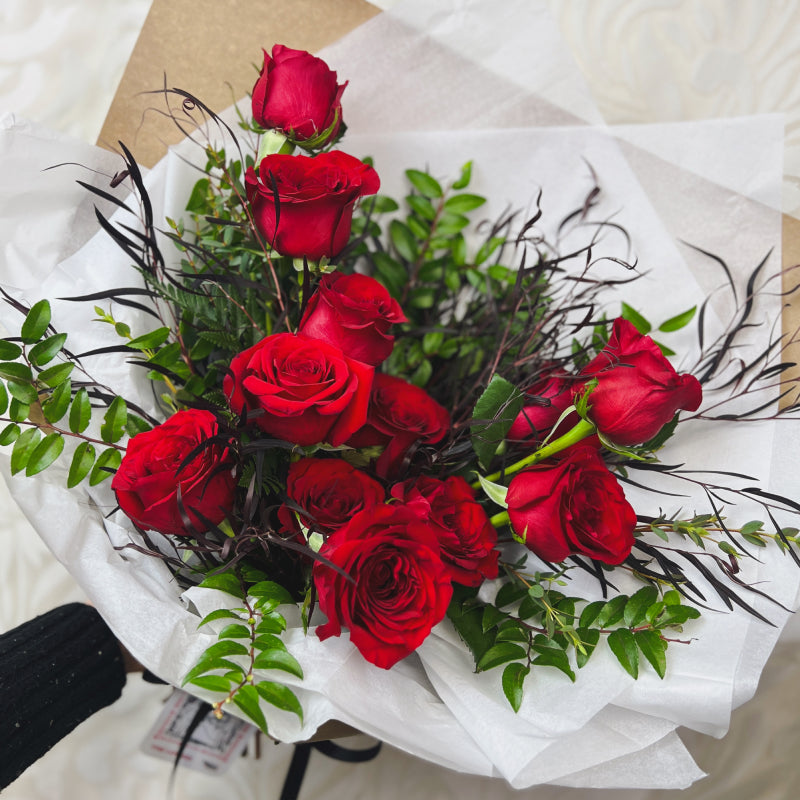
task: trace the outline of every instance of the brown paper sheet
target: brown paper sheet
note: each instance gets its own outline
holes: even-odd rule
[[[154,0],[96,143],[111,150],[118,150],[117,142],[121,140],[130,148],[139,163],[151,167],[165,154],[169,145],[179,141],[183,136],[174,123],[162,113],[165,107],[163,96],[146,93],[169,87],[178,87],[193,94],[213,110],[222,111],[250,91],[258,75],[255,63],[260,68],[262,47],[269,50],[275,42],[313,52],[338,39],[380,11],[364,0],[192,0]]]

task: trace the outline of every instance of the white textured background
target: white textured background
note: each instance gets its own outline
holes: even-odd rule
[[[566,42],[588,82],[600,111],[609,123],[673,121],[780,111],[786,114],[783,210],[800,219],[800,2],[796,0],[548,0]],[[0,112],[12,111],[89,142],[94,142],[151,2],[147,0],[0,0]],[[695,734],[686,738],[699,763],[711,776],[680,795],[686,799],[782,800],[796,796],[800,767],[796,754],[800,741],[800,657],[795,648],[785,643],[776,649],[755,700],[735,713],[731,732],[721,743]],[[141,799],[166,796],[167,765],[137,753],[138,744],[157,713],[165,691],[132,678],[121,701],[84,724],[2,794],[7,800]],[[549,800],[602,799],[653,800],[679,794],[666,792],[593,792],[543,787],[516,795],[495,782],[455,775],[387,751],[376,762],[348,768],[314,754],[301,798],[495,798],[518,796]],[[0,632],[68,600],[81,599],[81,592],[27,526],[0,481]],[[291,749],[266,746],[267,758],[241,760],[223,790],[230,799],[278,797]],[[183,772],[178,776],[175,798],[218,798],[220,781]]]

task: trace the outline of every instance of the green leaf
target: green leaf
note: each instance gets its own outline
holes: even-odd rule
[[[626,628],[620,628],[612,632],[608,637],[608,644],[611,650],[624,669],[635,679],[638,677],[638,666],[639,660],[637,647],[634,635],[631,631]]]
[[[395,298],[401,297],[404,288],[408,281],[408,272],[405,266],[400,263],[384,252],[375,252],[373,256],[376,272],[375,276],[387,289]]]
[[[302,722],[303,719],[303,711],[299,701],[291,689],[280,684],[268,681],[260,681],[254,685],[258,693],[261,698],[272,705],[282,710],[296,714]]]
[[[390,234],[391,240],[396,250],[400,257],[409,262],[415,261],[418,255],[418,247],[416,239],[408,226],[398,220],[393,220],[390,224]]]
[[[502,685],[504,693],[508,701],[515,713],[520,709],[523,697],[523,686],[525,677],[529,674],[529,668],[527,664],[519,663],[512,663],[507,665],[504,669],[502,677]]]
[[[0,378],[8,380],[13,380],[22,383],[30,383],[33,379],[31,369],[25,364],[14,362],[4,362],[0,364]]]
[[[412,169],[408,169],[405,173],[407,178],[417,191],[424,196],[432,199],[441,197],[443,193],[442,187],[433,177],[426,173]]]
[[[501,586],[495,598],[494,603],[499,609],[519,601],[528,593],[525,587],[513,582],[509,582]]]
[[[652,329],[652,325],[637,311],[625,302],[622,302],[622,306],[621,317],[632,323],[640,334],[645,335],[649,333]]]
[[[51,433],[46,436],[38,443],[28,459],[26,466],[26,476],[30,477],[41,472],[49,466],[56,460],[63,450],[64,446],[64,439],[60,433]]]
[[[282,640],[277,636],[270,634],[258,635],[253,642],[253,646],[258,650],[286,650],[286,646]]]
[[[217,675],[207,675],[193,678],[189,683],[212,692],[230,693],[231,685],[234,679],[232,677]]]
[[[140,417],[129,412],[126,419],[125,430],[129,437],[132,438],[139,434],[152,429],[152,425]]]
[[[266,613],[256,627],[256,634],[281,634],[286,628],[286,622],[282,615],[276,612]]]
[[[0,433],[0,446],[6,446],[16,441],[20,434],[21,429],[18,424],[11,422]]]
[[[224,670],[232,672],[244,678],[246,672],[242,667],[233,662],[223,658],[204,655],[199,661],[187,674],[184,678],[181,684],[183,686],[190,682],[199,675],[215,670]]]
[[[667,642],[663,640],[656,631],[648,630],[634,633],[634,639],[637,646],[641,652],[654,669],[660,678],[664,678],[666,670],[666,656]]]
[[[527,654],[526,649],[515,643],[511,642],[502,642],[489,648],[480,659],[476,665],[477,671],[484,671],[495,667],[507,662],[526,658]]]
[[[22,402],[15,397],[12,397],[9,407],[9,415],[11,419],[17,422],[23,422],[27,420],[30,409],[30,404]]]
[[[110,405],[104,417],[104,422],[101,427],[101,437],[104,442],[113,443],[119,440],[125,434],[125,426],[127,422],[127,405],[125,401],[122,397],[116,396]]]
[[[89,442],[84,441],[79,444],[74,453],[69,470],[67,484],[68,488],[73,488],[83,481],[93,466],[95,459],[95,447]]]
[[[0,339],[0,361],[13,361],[22,354],[22,348],[17,344],[4,339]]]
[[[202,588],[208,588],[218,590],[234,596],[240,599],[244,599],[244,595],[241,584],[236,575],[231,572],[224,572],[207,576],[199,585]]]
[[[299,663],[288,651],[282,650],[265,650],[255,657],[254,668],[264,670],[272,669],[285,671],[303,680],[303,670]]]
[[[487,469],[498,448],[523,406],[524,396],[517,387],[498,375],[494,375],[486,389],[477,401],[473,413],[473,425],[472,442],[473,448],[482,466]]]
[[[670,332],[678,330],[686,326],[694,317],[698,306],[693,306],[693,307],[669,319],[660,325],[658,330],[662,332]]]
[[[233,702],[259,727],[261,731],[268,735],[268,729],[266,720],[262,711],[259,705],[259,694],[253,686],[247,685],[240,688],[233,697]]]
[[[139,350],[155,350],[167,341],[171,330],[167,327],[162,327],[145,334],[134,338],[127,342],[127,346],[132,349]]]
[[[205,652],[205,656],[213,658],[224,658],[230,656],[249,656],[249,648],[239,642],[230,640],[224,640],[217,642],[209,647]]]
[[[642,588],[632,595],[625,605],[623,617],[625,625],[629,627],[634,627],[640,624],[645,620],[647,609],[658,600],[658,592],[656,588],[648,585]]]
[[[499,623],[507,618],[507,615],[492,605],[485,605],[482,618],[482,627],[484,632],[488,631],[496,627]]]
[[[5,385],[0,380],[0,414],[4,414],[8,408],[9,398]]]
[[[211,622],[221,619],[241,619],[240,615],[229,609],[218,609],[213,611],[204,617],[198,625],[198,628]]]
[[[742,534],[743,538],[749,543],[756,546],[763,547],[767,546],[766,542],[762,539],[754,535],[750,534]]]
[[[465,188],[469,185],[471,178],[472,161],[468,161],[462,166],[460,176],[452,185],[452,189],[459,190]]]
[[[108,448],[100,453],[90,474],[90,486],[98,485],[111,476],[121,463],[122,457],[121,452],[113,448]]]
[[[62,349],[67,339],[67,334],[62,333],[47,338],[41,341],[32,348],[28,355],[30,361],[37,366],[42,366],[52,360]]]
[[[22,471],[27,466],[28,460],[41,439],[41,434],[36,427],[25,429],[15,442],[12,451],[10,462],[10,469],[12,475]]]
[[[451,213],[462,214],[473,210],[486,203],[486,199],[478,195],[465,193],[452,196],[444,203],[444,210]]]
[[[600,631],[596,629],[577,627],[577,633],[581,641],[581,647],[576,647],[576,662],[579,669],[584,667],[589,660],[599,641],[600,635]]]
[[[390,213],[399,210],[399,205],[394,199],[384,195],[375,195],[372,199],[367,201],[366,205],[372,207],[372,211],[377,214]]]
[[[405,198],[408,206],[416,213],[426,220],[432,220],[436,217],[436,212],[430,200],[425,197],[422,197],[418,195],[411,195]]]
[[[72,388],[71,380],[67,379],[66,381],[58,385],[53,391],[50,396],[44,403],[42,407],[43,413],[48,422],[54,423],[60,420],[66,412],[70,404]]]
[[[759,531],[764,528],[764,523],[760,521],[755,520],[747,523],[741,528],[739,532],[744,536],[748,535],[753,534]]]
[[[37,380],[52,388],[57,386],[67,380],[74,368],[75,364],[67,362],[54,365],[39,373]]]
[[[51,309],[48,300],[41,300],[33,305],[22,324],[21,335],[22,340],[27,344],[34,344],[39,341],[46,331],[50,323],[51,317]]]
[[[187,211],[195,213],[200,213],[207,209],[207,196],[209,192],[210,182],[209,178],[204,178],[197,181],[193,188],[185,209]]]
[[[506,499],[508,488],[500,484],[497,484],[489,481],[482,476],[478,475],[479,482],[485,494],[496,504],[507,510]]]
[[[527,643],[529,639],[528,633],[523,628],[519,627],[519,623],[513,619],[510,624],[501,626],[496,637],[496,642],[507,641],[511,641],[523,643]]]
[[[257,583],[248,589],[248,595],[256,598],[274,601],[278,605],[294,605],[294,600],[291,595],[284,587],[277,583],[272,581],[262,581]]]
[[[82,433],[88,426],[91,420],[91,405],[87,390],[82,387],[76,393],[71,405],[69,417],[69,428],[72,433]]]
[[[555,667],[561,671],[574,682],[576,677],[572,669],[567,655],[564,650],[557,647],[541,646],[535,646],[534,649],[538,656],[531,662],[534,665]]]
[[[19,383],[10,379],[7,383],[8,390],[14,399],[23,404],[28,406],[34,403],[38,400],[38,393],[31,383]]]
[[[240,624],[231,624],[224,627],[218,634],[218,639],[249,639],[251,634],[250,630],[246,625]]]
[[[597,627],[602,628],[612,625],[620,621],[623,617],[625,607],[629,599],[627,595],[620,595],[607,602],[606,602],[598,615],[595,623]]]
[[[496,638],[493,632],[485,633],[482,627],[482,606],[470,606],[469,603],[474,601],[477,590],[473,588],[454,584],[453,589],[453,598],[448,608],[447,615],[458,634],[473,655],[476,664],[494,643]]]

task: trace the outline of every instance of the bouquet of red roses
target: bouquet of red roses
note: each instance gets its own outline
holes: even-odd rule
[[[345,131],[341,101],[345,87],[321,59],[277,44],[268,55],[252,94],[252,118],[240,119],[245,143],[198,99],[177,91],[183,110],[227,131],[228,150],[210,141],[202,145],[205,165],[188,198],[185,219],[169,219],[161,231],[141,173],[130,152],[112,184],[130,183],[132,200],[86,183],[98,199],[138,218],[137,225],[97,212],[98,222],[131,261],[142,282],[69,298],[94,303],[98,321],[112,329],[117,342],[76,353],[55,326],[47,298],[28,306],[5,292],[7,303],[23,315],[19,333],[0,341],[0,443],[12,445],[11,472],[36,476],[66,453],[68,487],[109,481],[117,505],[134,529],[124,546],[162,561],[182,588],[197,586],[229,597],[201,611],[200,626],[215,634],[183,682],[215,697],[216,713],[229,701],[267,732],[269,713],[305,714],[294,688],[303,683],[304,667],[283,636],[288,626],[324,641],[345,636],[367,662],[389,671],[419,649],[439,623],[452,626],[477,673],[503,668],[496,681],[514,712],[522,708],[526,676],[548,665],[574,680],[602,641],[634,679],[647,666],[664,678],[668,645],[707,601],[706,585],[722,599],[762,616],[744,597],[754,590],[736,576],[747,547],[774,543],[796,559],[797,530],[776,522],[773,509],[796,514],[793,503],[757,490],[775,530],[755,521],[735,529],[725,521],[716,483],[697,481],[708,495],[709,513],[643,515],[633,508],[622,487],[681,470],[658,462],[658,452],[679,427],[679,414],[700,409],[703,385],[729,381],[730,353],[749,324],[752,294],[725,332],[702,348],[694,374],[676,372],[643,315],[624,303],[621,317],[607,319],[599,298],[615,280],[594,277],[601,221],[592,221],[588,241],[564,251],[537,232],[541,209],[522,221],[516,212],[476,229],[471,218],[486,200],[469,190],[472,164],[446,185],[426,171],[408,169],[405,205],[381,194],[374,166],[335,148]],[[88,365],[97,357],[126,358],[155,391],[151,405],[93,378]],[[773,345],[741,373],[775,379]],[[697,320],[696,306],[658,326],[667,335]],[[119,315],[128,308],[153,321],[150,330],[133,330]],[[591,219],[588,197],[558,227]],[[590,578],[597,592],[570,588]],[[731,396],[747,399],[753,383]]]

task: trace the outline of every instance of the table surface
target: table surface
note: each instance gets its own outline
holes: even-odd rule
[[[604,118],[610,123],[663,122],[775,112],[785,113],[784,212],[800,220],[800,2],[793,0],[547,0]],[[152,0],[4,0],[0,8],[0,113],[10,110],[86,141],[96,141]],[[117,798],[135,800],[165,795],[170,766],[137,752],[140,742],[157,713],[167,690],[131,678],[121,700],[82,725],[2,794],[8,800]],[[800,775],[796,750],[799,743],[800,653],[790,643],[778,643],[755,699],[735,713],[730,733],[722,742],[690,733],[683,736],[701,766],[712,775],[681,794],[682,798],[772,799],[791,797]],[[584,800],[589,797],[640,800],[677,796],[677,792],[649,791],[593,792],[544,786],[516,794],[497,782],[457,775],[397,753],[386,752],[368,765],[345,766],[314,754],[302,797],[437,798],[529,797],[544,800]],[[83,597],[80,590],[33,533],[0,482],[0,502],[6,510],[0,536],[0,630],[5,630],[58,604]],[[260,759],[246,758],[236,765],[224,789],[231,800],[277,797],[292,748],[268,746]],[[220,781],[181,771],[176,782],[175,799],[217,797]]]

